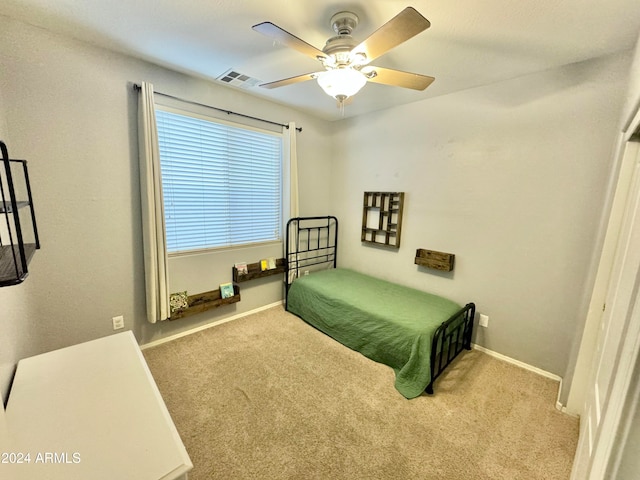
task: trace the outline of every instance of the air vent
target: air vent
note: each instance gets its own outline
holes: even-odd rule
[[[225,84],[245,89],[250,88],[260,83],[260,80],[250,77],[244,74],[238,72],[232,69],[230,69],[218,77],[217,76],[217,80]]]

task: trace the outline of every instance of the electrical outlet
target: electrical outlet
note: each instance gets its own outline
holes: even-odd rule
[[[309,270],[305,270],[304,273],[305,276],[309,275]]]
[[[484,327],[488,327],[489,318],[488,315],[480,314],[479,319],[479,326]]]
[[[124,317],[121,315],[112,318],[113,328],[114,330],[123,329],[124,327]]]

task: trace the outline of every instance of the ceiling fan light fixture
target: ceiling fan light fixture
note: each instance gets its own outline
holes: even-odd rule
[[[363,41],[359,43],[351,36],[359,21],[358,16],[354,13],[345,11],[335,14],[330,22],[336,35],[327,39],[322,51],[271,22],[262,22],[251,27],[256,31],[272,38],[276,41],[320,62],[324,70],[261,84],[260,86],[269,89],[285,86],[314,79],[327,94],[337,100],[340,108],[344,108],[345,100],[354,95],[368,82],[401,87],[416,90],[423,90],[435,80],[433,77],[370,65],[371,62],[430,27],[430,22],[413,7],[407,7],[371,34]]]
[[[320,73],[317,79],[318,84],[328,95],[337,99],[343,99],[355,95],[367,82],[367,78],[359,71],[349,68],[339,68],[325,71]]]
[[[367,58],[365,53],[361,52],[355,52],[351,51],[349,55],[351,64],[354,65],[366,65],[367,61]]]

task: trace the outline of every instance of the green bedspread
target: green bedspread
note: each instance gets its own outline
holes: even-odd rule
[[[438,326],[462,308],[458,304],[438,296],[378,279],[346,269],[331,269],[317,272],[296,279],[290,288],[288,296],[288,310],[343,344],[375,361],[385,364],[393,368],[396,374],[395,388],[407,399],[420,396],[430,382],[430,355],[432,338]]]

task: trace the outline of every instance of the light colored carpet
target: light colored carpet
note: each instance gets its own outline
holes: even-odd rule
[[[394,388],[394,374],[390,368],[374,362],[332,340],[281,308],[277,307],[143,351],[151,370],[194,465],[190,480],[231,479],[524,479],[568,479],[578,436],[578,420],[554,409],[558,383],[476,351],[465,352],[435,384],[435,395],[406,400]]]

